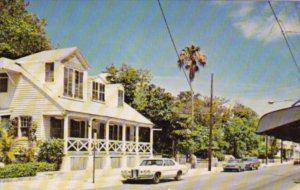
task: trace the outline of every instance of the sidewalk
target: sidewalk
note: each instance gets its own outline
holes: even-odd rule
[[[16,178],[12,181],[0,181],[0,189],[11,190],[9,189],[36,190],[41,190],[39,189],[47,190],[51,190],[55,189],[60,190],[75,190],[90,189],[95,188],[100,189],[106,187],[122,185],[122,178],[120,174],[121,169],[109,169],[105,170],[96,170],[95,177],[95,183],[93,183],[93,174],[91,170],[80,171],[64,172],[56,172],[55,175],[39,174],[39,176],[28,178]],[[188,173],[182,177],[183,179],[194,176],[198,176],[203,175],[219,172],[223,170],[221,163],[218,167],[212,167],[212,171],[208,171],[208,168],[200,167],[193,169],[189,169]],[[282,163],[270,163],[267,165],[264,164],[260,167],[269,167],[277,165]],[[282,164],[290,164],[289,162]],[[296,186],[299,187],[299,185]]]

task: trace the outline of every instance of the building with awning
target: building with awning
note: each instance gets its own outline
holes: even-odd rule
[[[256,132],[257,134],[269,136],[286,141],[290,141],[294,143],[284,142],[286,146],[282,148],[288,152],[285,152],[291,156],[287,157],[300,157],[300,146],[296,143],[300,143],[300,105],[294,106],[270,112],[264,115],[260,118]]]
[[[300,106],[298,105],[299,106],[294,106],[270,112],[262,116],[260,119],[256,132],[258,134],[270,136],[280,139],[293,142],[300,143]]]

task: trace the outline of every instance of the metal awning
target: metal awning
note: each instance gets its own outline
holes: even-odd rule
[[[273,136],[280,139],[285,140],[296,142],[300,143],[300,106],[293,106],[295,107],[291,107],[274,111],[266,114],[262,116],[259,122],[256,132],[258,134]]]

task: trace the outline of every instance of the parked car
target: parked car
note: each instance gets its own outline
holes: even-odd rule
[[[226,164],[224,164],[223,169],[224,173],[226,171],[235,171],[239,172],[241,171],[245,171],[246,167],[246,166],[242,159],[233,159],[229,160]]]
[[[300,158],[296,158],[293,163],[295,164],[293,165],[299,165],[300,163]]]
[[[256,157],[246,157],[242,159],[243,161],[246,165],[246,170],[250,170],[257,169],[259,168],[261,163],[260,162],[258,158]]]
[[[121,171],[121,173],[122,177],[128,181],[131,180],[152,180],[155,184],[159,183],[161,179],[175,178],[173,179],[178,180],[179,180],[181,176],[187,173],[188,172],[188,168],[187,166],[178,164],[177,162],[172,159],[166,158],[155,158],[153,159],[144,159],[138,167],[130,169],[125,169]]]

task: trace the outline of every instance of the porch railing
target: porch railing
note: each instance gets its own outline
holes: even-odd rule
[[[66,139],[67,143],[67,151],[70,152],[78,152],[76,153],[91,152],[95,148],[97,153],[104,153],[113,152],[117,153],[134,154],[152,154],[151,151],[151,145],[150,143],[140,142],[136,143],[136,142],[125,141],[127,142],[111,140],[107,141],[102,139],[93,140],[95,139],[79,138],[70,137]]]

